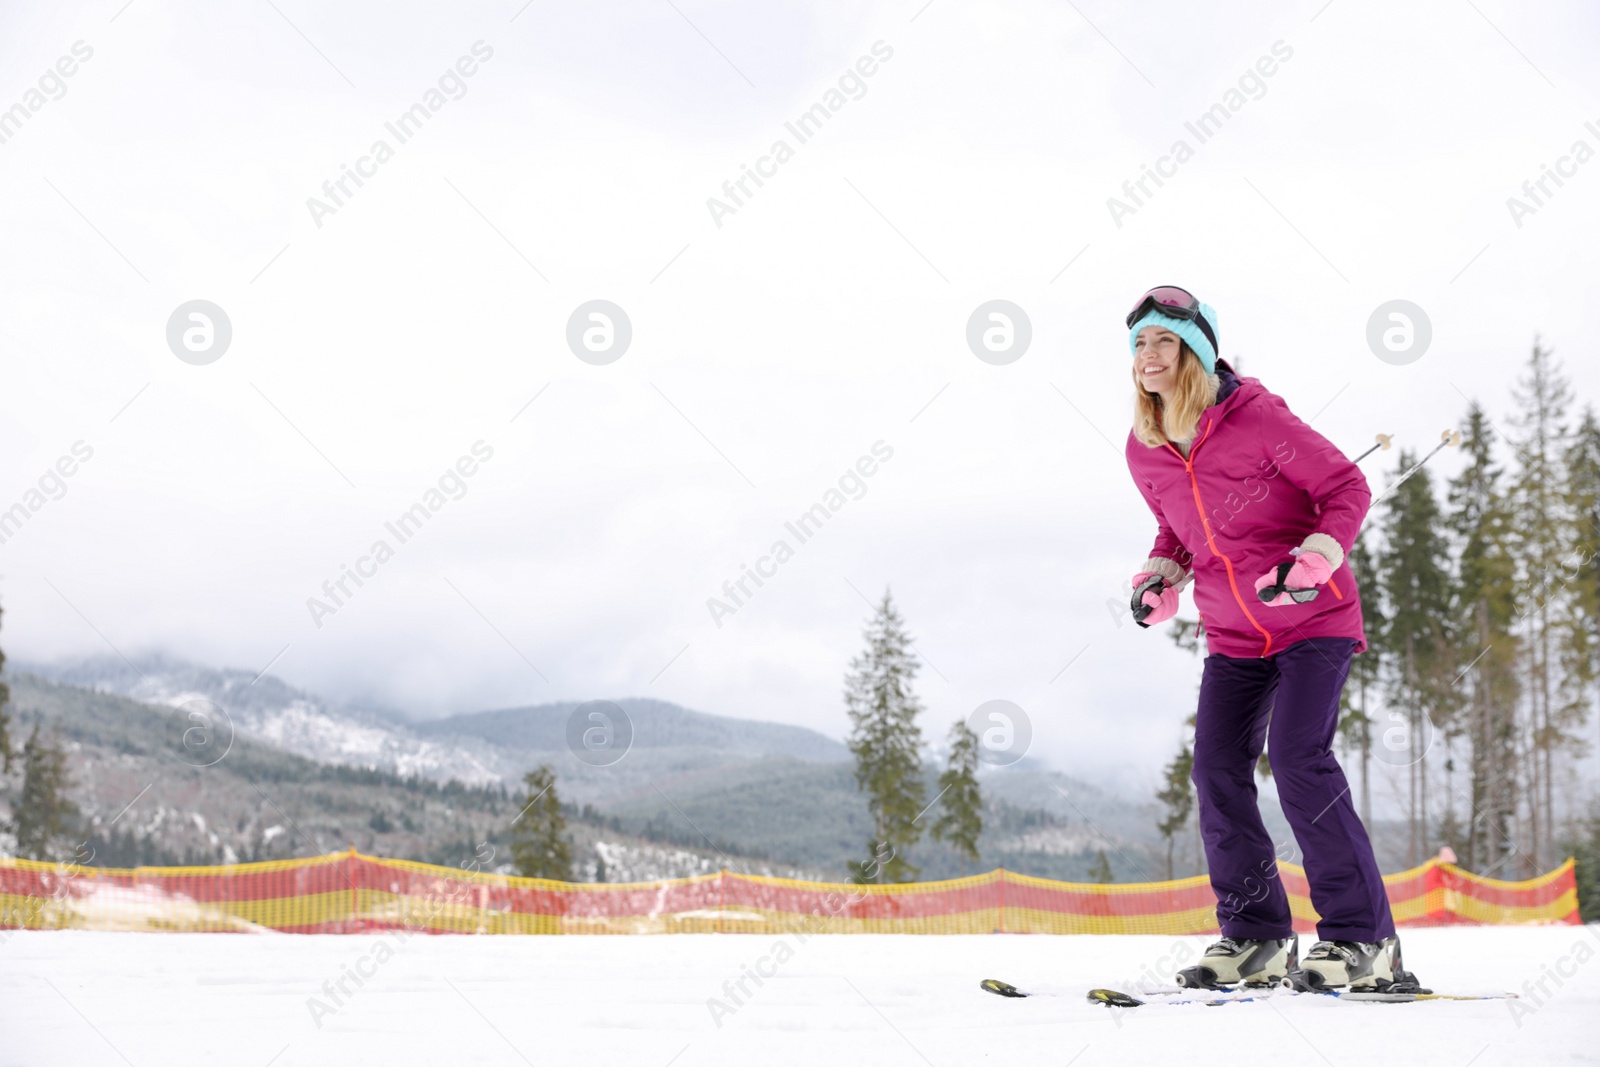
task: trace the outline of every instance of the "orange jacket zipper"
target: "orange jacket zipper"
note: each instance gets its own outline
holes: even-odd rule
[[[1207,424],[1205,432],[1190,450],[1189,456],[1185,457],[1168,441],[1166,446],[1183,461],[1190,480],[1198,512],[1208,544],[1214,555],[1222,560],[1227,571],[1231,590],[1243,613],[1257,631],[1263,636],[1265,643],[1259,658],[1265,658],[1272,645],[1271,634],[1262,627],[1250,611],[1239,591],[1236,577],[1231,559],[1220,552],[1215,542],[1194,473],[1193,459],[1204,440],[1208,438],[1217,419],[1213,418]]]

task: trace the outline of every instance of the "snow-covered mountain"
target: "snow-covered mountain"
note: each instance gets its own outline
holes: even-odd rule
[[[472,712],[413,724],[376,710],[336,707],[276,679],[153,656],[130,663],[108,657],[53,664],[17,664],[12,690],[22,721],[54,721],[72,743],[84,793],[79,801],[104,839],[99,845],[130,863],[146,853],[203,862],[275,856],[349,844],[454,864],[490,839],[502,846],[527,771],[542,764],[554,768],[587,864],[607,866],[607,879],[687,874],[717,868],[726,852],[765,872],[840,871],[871,833],[871,818],[844,744],[802,727],[706,714],[644,697],[616,700],[632,721],[631,747],[616,762],[591,764],[569,747],[568,728],[576,702]],[[1081,877],[1102,849],[1132,873],[1154,869],[1156,816],[1152,804],[1108,792],[1059,772],[1020,765],[985,773],[986,857],[1009,868],[1050,877]],[[236,736],[232,755],[197,764],[172,748],[187,736],[187,716],[175,710],[196,699],[220,706]],[[929,844],[918,859],[928,878],[966,873],[959,860]],[[387,780],[324,774],[319,768],[383,771]],[[434,791],[407,787],[420,779]]]
[[[577,701],[465,713],[426,722],[406,722],[399,715],[335,706],[270,676],[233,669],[214,669],[157,654],[130,661],[110,655],[53,663],[14,662],[10,667],[49,680],[174,709],[199,698],[220,706],[236,733],[320,762],[370,768],[443,781],[453,779],[469,785],[515,784],[531,766],[555,758],[570,764],[565,724]],[[844,744],[806,728],[702,713],[650,698],[623,698],[616,701],[632,719],[632,747],[637,751],[629,766],[597,778],[586,765],[569,766],[577,799],[589,800],[616,788],[642,761],[657,775],[683,762],[704,767],[780,755],[818,762],[840,762],[850,759]]]
[[[320,854],[355,847],[368,854],[512,874],[510,839],[526,798],[514,783],[478,787],[308,759],[243,733],[218,741],[215,759],[198,761],[183,739],[193,727],[186,711],[40,677],[29,672],[6,672],[13,724],[24,737],[37,727],[61,745],[66,757],[67,790],[80,815],[71,830],[49,845],[43,858],[114,867],[250,862]],[[673,878],[730,868],[822,881],[826,867],[773,862],[722,839],[720,846],[683,825],[636,825],[646,836],[634,836],[618,817],[569,802],[563,805],[578,878]],[[16,852],[18,842],[7,830],[19,791],[0,788],[0,858]],[[200,691],[191,686],[172,688],[173,695]]]
[[[58,682],[110,693],[151,704],[179,707],[192,700],[204,699],[222,708],[235,732],[320,762],[373,768],[439,780],[455,779],[473,785],[505,782],[520,773],[497,746],[480,738],[433,734],[423,736],[403,722],[372,713],[331,706],[272,677],[228,669],[216,670],[157,655],[128,662],[118,657],[97,657],[57,663],[13,663],[13,668]]]

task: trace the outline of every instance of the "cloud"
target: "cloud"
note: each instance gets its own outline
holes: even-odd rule
[[[0,550],[6,651],[36,659],[115,647],[259,669],[288,645],[273,671],[335,700],[370,700],[425,715],[534,700],[636,695],[844,733],[839,687],[869,609],[860,599],[892,585],[930,663],[919,684],[936,724],[1003,697],[1030,710],[1037,754],[1067,768],[1151,765],[1166,757],[1192,701],[1197,664],[1154,633],[1113,626],[1102,605],[1144,558],[1154,529],[1120,456],[1130,406],[1123,311],[1141,289],[1168,280],[1192,286],[1222,313],[1222,347],[1347,451],[1385,431],[1416,444],[1461,416],[1464,392],[1498,409],[1537,329],[1570,357],[1580,350],[1598,200],[1571,190],[1517,232],[1506,223],[1504,199],[1566,147],[1584,118],[1564,89],[1582,73],[1594,16],[1580,7],[1536,20],[1485,8],[1526,59],[1469,8],[1448,16],[1360,5],[1092,11],[1042,4],[989,8],[933,5],[563,5],[349,8],[178,12],[136,4],[120,14],[13,8],[8,58],[41,71],[78,38],[93,42],[95,59],[0,152],[0,224],[22,254],[6,259],[0,340],[12,354],[0,430],[0,498],[15,499],[77,439],[94,441],[95,461]],[[313,631],[303,601],[476,439],[493,440],[497,458],[361,596]],[[894,442],[895,461],[737,617],[713,627],[704,599],[878,438]],[[895,58],[721,231],[708,223],[704,200],[881,37]],[[304,201],[479,38],[495,59],[319,231]],[[1104,203],[1281,38],[1296,54],[1148,207],[1115,228]],[[1436,328],[1431,355],[1405,368],[1380,364],[1362,342],[1371,309],[1397,297],[1425,306]],[[977,361],[963,339],[972,309],[997,297],[1020,304],[1034,323],[1030,351],[1007,367]],[[209,366],[182,364],[164,345],[164,322],[190,299],[216,301],[233,322],[232,347]],[[623,359],[592,367],[565,348],[567,316],[593,298],[620,304],[635,332]],[[1569,358],[1578,395],[1595,396],[1596,370]]]

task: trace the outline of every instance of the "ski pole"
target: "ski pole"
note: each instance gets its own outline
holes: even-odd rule
[[[1401,474],[1397,480],[1376,499],[1372,501],[1369,507],[1374,506],[1392,493],[1436,454],[1446,447],[1453,447],[1459,445],[1462,438],[1458,430],[1448,429],[1441,434],[1441,443],[1415,464]]]
[[[1373,452],[1380,449],[1386,451],[1391,447],[1392,441],[1391,435],[1380,433],[1376,435],[1376,443],[1352,461],[1358,464],[1369,455]]]
[[[1458,430],[1448,429],[1441,434],[1441,443],[1411,467],[1402,473],[1395,483],[1370,502],[1366,517],[1357,533],[1357,539],[1368,528],[1377,504],[1390,495],[1436,454],[1444,448],[1458,446],[1462,438]]]

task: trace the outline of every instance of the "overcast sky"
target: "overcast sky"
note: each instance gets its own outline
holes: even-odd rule
[[[1599,18],[1590,4],[1462,2],[1181,4],[908,2],[311,4],[300,0],[203,5],[110,0],[89,4],[8,3],[0,14],[0,134],[1,332],[7,379],[0,397],[0,507],[29,509],[0,547],[3,648],[13,659],[163,651],[211,665],[263,670],[337,701],[373,701],[420,717],[545,700],[648,695],[711,712],[846,731],[840,683],[874,599],[890,586],[916,636],[931,737],[990,698],[1015,700],[1033,719],[1035,753],[1063,769],[1153,779],[1193,707],[1198,661],[1106,611],[1147,552],[1155,527],[1121,456],[1132,404],[1124,312],[1152,284],[1184,284],[1218,309],[1222,350],[1352,455],[1383,431],[1424,450],[1478,397],[1500,423],[1536,333],[1562,356],[1580,399],[1600,399],[1593,350],[1600,158],[1579,164],[1520,220],[1506,203],[1583,140],[1600,149]],[[1029,349],[1005,366],[981,361],[967,345],[968,317],[996,298],[1016,303],[1032,322]],[[1432,321],[1429,350],[1405,366],[1379,360],[1365,338],[1375,308],[1410,300]],[[568,348],[568,318],[596,298],[624,309],[633,337],[619,359],[597,366]],[[197,366],[168,347],[168,318],[193,299],[221,307],[233,334],[221,357]],[[890,454],[805,544],[785,530],[878,444]],[[795,550],[734,613],[715,619],[706,602],[783,539]],[[386,530],[480,442],[480,455],[404,544]],[[322,591],[382,539],[395,551],[335,605]],[[1182,140],[1193,150],[1136,204],[1122,192]],[[838,108],[803,143],[785,124],[830,101]],[[1186,126],[1219,103],[1228,118],[1203,142]],[[748,167],[768,172],[734,204],[722,190]],[[422,104],[404,141],[387,127]],[[1366,461],[1375,486],[1392,454]]]

